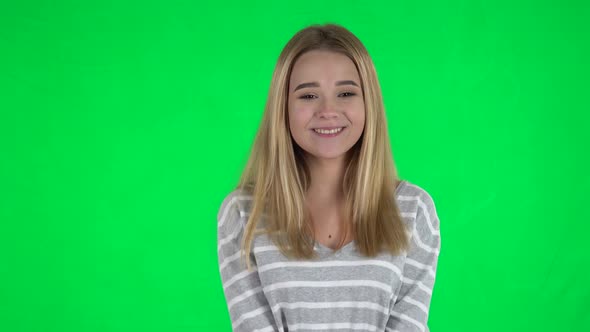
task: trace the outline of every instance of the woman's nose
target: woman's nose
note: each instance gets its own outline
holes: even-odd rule
[[[317,116],[324,118],[331,118],[338,117],[338,113],[336,109],[335,103],[330,101],[325,100],[317,106],[319,106],[317,112]]]

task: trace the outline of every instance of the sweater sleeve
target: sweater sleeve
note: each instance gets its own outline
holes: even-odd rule
[[[427,324],[438,259],[440,248],[440,234],[439,221],[434,203],[429,194],[424,191],[418,196],[416,217],[412,232],[410,244],[402,274],[402,282],[398,295],[394,301],[386,327],[386,331],[393,332],[412,332],[417,331],[426,332],[430,331]]]
[[[274,323],[274,319],[268,302],[262,290],[255,259],[253,254],[250,254],[252,271],[247,271],[245,261],[240,260],[240,244],[248,214],[239,209],[238,201],[243,198],[235,190],[223,200],[217,216],[217,243],[219,268],[224,294],[232,325],[232,331],[278,331]]]

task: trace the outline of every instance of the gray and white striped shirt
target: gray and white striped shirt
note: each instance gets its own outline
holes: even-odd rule
[[[219,269],[233,331],[400,331],[429,331],[427,323],[440,247],[440,234],[439,221],[432,198],[424,189],[403,179],[396,189],[395,196],[410,235],[410,250],[394,257],[384,252],[373,258],[363,257],[355,248],[354,241],[335,251],[316,242],[315,249],[319,255],[317,260],[292,260],[284,256],[266,235],[258,235],[254,240],[251,256],[254,271],[249,272],[240,260],[240,243],[252,203],[252,196],[238,190],[231,192],[222,203],[217,217],[218,223],[217,236]]]

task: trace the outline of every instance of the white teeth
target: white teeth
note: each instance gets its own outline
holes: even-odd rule
[[[331,130],[318,129],[314,129],[315,132],[322,134],[334,134],[341,131],[344,127],[340,127],[342,128],[331,129]]]

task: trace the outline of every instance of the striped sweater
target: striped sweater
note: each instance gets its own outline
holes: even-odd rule
[[[286,258],[266,235],[255,236],[251,255],[253,271],[248,271],[240,258],[240,246],[245,224],[252,204],[252,196],[238,190],[231,192],[222,202],[217,218],[217,236],[219,270],[233,331],[388,331],[392,332],[429,331],[427,323],[440,247],[440,236],[439,221],[432,198],[423,188],[404,180],[396,187],[395,196],[411,240],[409,250],[396,256],[384,252],[372,258],[362,256],[357,252],[353,241],[336,251],[316,242],[314,248],[320,256],[314,260],[295,260]]]

